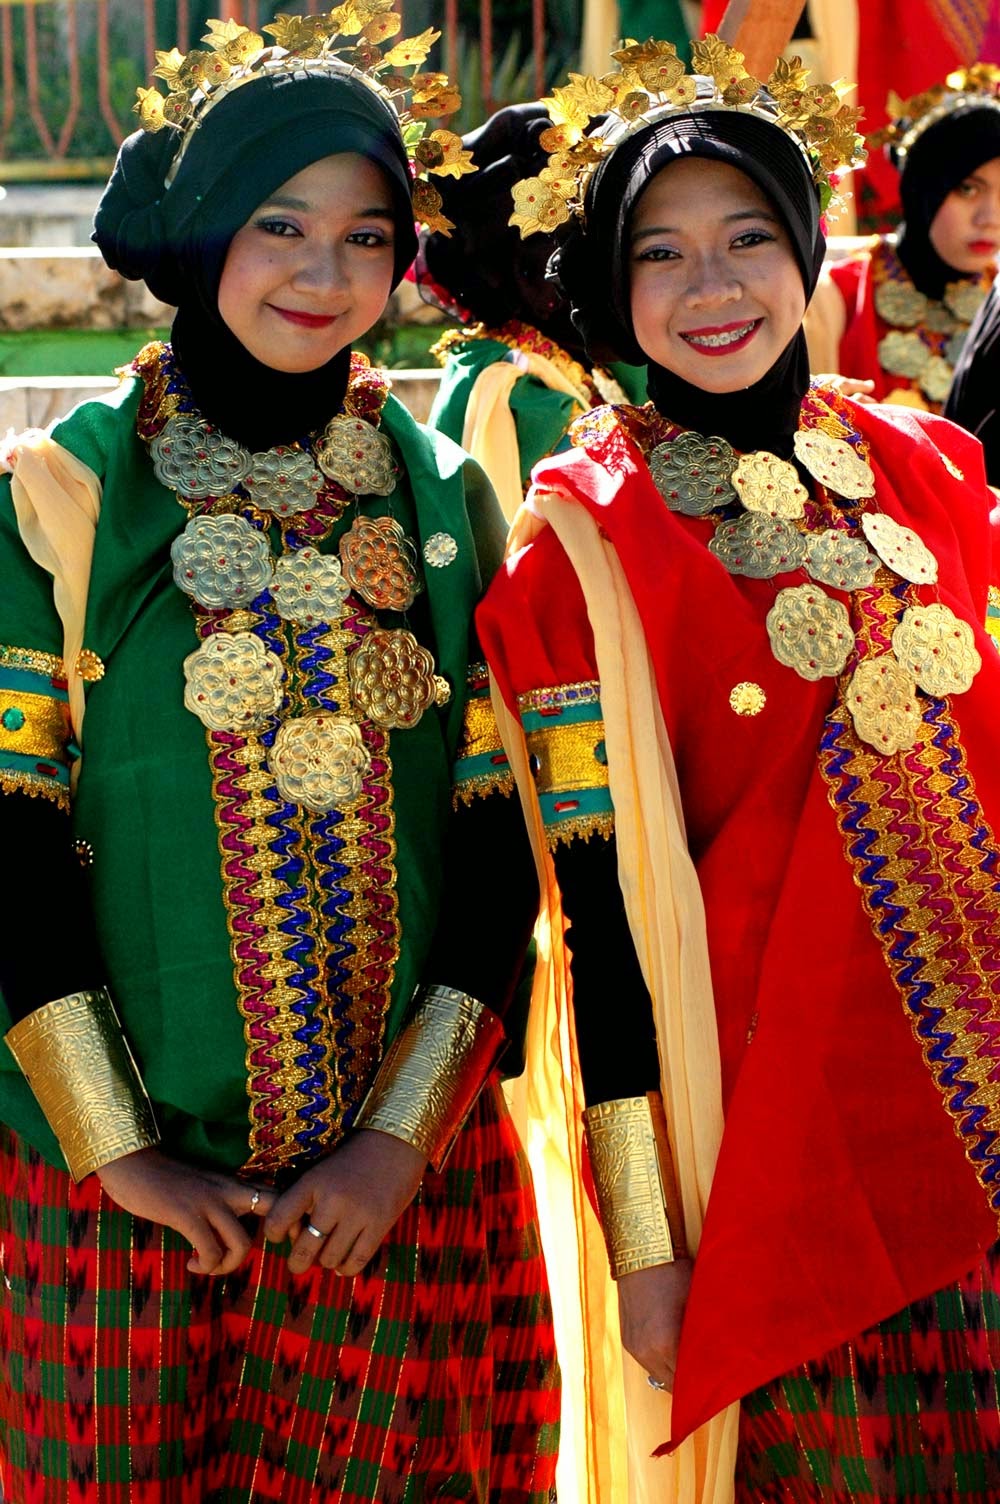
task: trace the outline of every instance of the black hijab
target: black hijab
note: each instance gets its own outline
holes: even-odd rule
[[[900,194],[904,217],[897,240],[897,252],[914,285],[931,299],[940,299],[949,283],[966,276],[945,262],[936,252],[930,240],[931,225],[948,194],[986,162],[1000,156],[1000,109],[986,105],[961,105],[926,128],[906,154],[901,168]]]
[[[517,229],[509,226],[512,187],[520,180],[535,175],[547,165],[548,155],[537,139],[552,123],[542,104],[530,103],[502,108],[482,126],[462,138],[463,147],[472,153],[477,173],[439,182],[444,214],[457,223],[448,238],[438,232],[422,234],[416,277],[423,297],[459,317],[470,317],[495,328],[512,319],[526,322],[580,358],[584,352],[563,299],[555,285],[544,277],[552,246],[551,237],[538,235],[522,239]]]
[[[356,151],[380,167],[391,191],[395,217],[395,286],[416,253],[408,163],[396,118],[390,107],[355,74],[317,71],[262,75],[225,96],[198,125],[169,187],[163,183],[179,141],[174,127],[134,133],[121,147],[115,168],[98,207],[93,236],[107,264],[128,278],[144,281],[156,297],[178,306],[171,339],[197,405],[207,419],[253,450],[300,438],[326,421],[340,407],[348,380],[350,353],[346,348],[320,369],[300,374],[279,373],[252,357],[227,327],[218,312],[218,291],[229,243],[260,203],[297,172],[329,155]]]
[[[784,456],[791,454],[800,405],[810,380],[805,336],[800,329],[767,373],[752,387],[725,394],[709,393],[650,361],[636,341],[629,310],[631,220],[639,198],[656,173],[682,157],[693,156],[728,163],[754,181],[767,196],[788,231],[808,300],[815,288],[825,249],[817,190],[804,152],[781,128],[762,117],[742,111],[713,108],[672,115],[637,130],[602,160],[592,177],[585,200],[585,226],[577,226],[553,257],[552,268],[571,302],[572,316],[595,363],[618,360],[647,365],[649,393],[659,411],[681,426],[723,437],[740,450],[764,448]]]

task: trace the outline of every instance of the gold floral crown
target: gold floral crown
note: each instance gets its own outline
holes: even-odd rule
[[[891,145],[897,167],[901,167],[913,145],[928,128],[955,111],[971,107],[1000,109],[1000,67],[978,62],[969,67],[959,69],[949,74],[944,81],[903,101],[895,92],[890,92],[885,106],[890,122],[867,139],[870,146]]]
[[[256,78],[277,73],[349,73],[373,89],[396,115],[414,175],[413,214],[431,230],[449,235],[454,225],[442,212],[442,197],[427,175],[459,177],[476,169],[459,136],[445,129],[428,130],[428,122],[453,114],[461,105],[461,96],[443,73],[418,71],[442,33],[430,29],[383,49],[402,29],[401,17],[392,10],[393,0],[348,0],[326,14],[315,16],[280,15],[261,29],[275,40],[268,46],[263,36],[233,21],[209,20],[205,49],[158,51],[153,76],[167,83],[166,98],[155,86],[138,89],[135,110],[143,129],[156,132],[168,125],[177,128],[180,137],[166,182],[172,181],[196,128],[223,97]]]
[[[543,101],[554,124],[538,138],[550,158],[540,173],[513,186],[515,210],[508,223],[519,227],[522,239],[535,232],[550,233],[574,214],[582,217],[587,184],[598,163],[637,128],[676,113],[724,108],[757,114],[782,128],[799,145],[819,186],[824,213],[840,204],[832,177],[865,161],[863,141],[856,128],[861,112],[841,102],[850,88],[842,82],[812,85],[800,58],[780,59],[765,83],[746,71],[744,54],[712,34],[692,44],[692,74],[688,74],[672,43],[651,39],[640,44],[629,40],[611,56],[620,68],[600,77],[569,74],[570,82]],[[594,135],[586,134],[595,116],[607,115],[607,123]]]

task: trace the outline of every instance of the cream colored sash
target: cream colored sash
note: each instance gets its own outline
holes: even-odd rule
[[[42,430],[30,430],[4,442],[0,467],[12,473],[12,499],[22,540],[34,561],[53,577],[54,603],[64,630],[63,659],[68,683],[70,715],[75,738],[82,747],[84,711],[84,686],[77,669],[83,634],[96,528],[101,502],[101,484],[94,472]],[[72,770],[74,784],[80,766],[77,760]]]
[[[506,518],[510,523],[523,500],[520,454],[514,418],[510,409],[510,396],[516,382],[524,375],[532,375],[548,388],[569,395],[583,412],[590,407],[590,394],[575,386],[547,357],[519,350],[512,352],[512,358],[495,362],[480,373],[469,395],[461,444],[481,465],[493,485]]]

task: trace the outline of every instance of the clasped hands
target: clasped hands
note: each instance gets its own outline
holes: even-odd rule
[[[253,1241],[242,1220],[252,1214],[265,1220],[265,1236],[271,1242],[293,1241],[288,1263],[293,1273],[302,1274],[317,1262],[346,1276],[357,1275],[374,1255],[385,1236],[415,1196],[427,1166],[426,1158],[410,1145],[383,1132],[360,1130],[306,1170],[282,1193],[213,1170],[186,1165],[155,1148],[144,1149],[107,1164],[97,1174],[114,1203],[137,1216],[176,1229],[194,1248],[187,1266],[191,1273],[218,1276],[230,1274],[245,1260]]]

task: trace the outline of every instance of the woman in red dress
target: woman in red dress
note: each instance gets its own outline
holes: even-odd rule
[[[552,977],[535,1035],[535,1068],[560,1065],[568,1162],[593,1189],[618,1297],[622,1357],[592,1251],[593,1214],[584,1194],[575,1199],[584,1319],[559,1321],[576,1333],[594,1379],[579,1404],[613,1419],[625,1388],[629,1459],[597,1443],[591,1466],[613,1480],[591,1498],[733,1499],[742,1501],[985,1500],[1000,1493],[1000,1271],[994,1246],[1000,1197],[997,704],[1000,664],[986,630],[995,525],[977,442],[928,414],[859,405],[810,380],[801,320],[825,252],[820,216],[827,175],[854,154],[853,113],[781,63],[764,88],[717,38],[695,45],[696,80],[655,42],[616,53],[622,71],[555,92],[564,141],[547,174],[515,191],[516,221],[527,231],[579,211],[557,265],[592,357],[645,360],[651,403],[600,409],[574,425],[574,452],[544,461],[478,620],[548,898]],[[586,109],[612,109],[619,104],[597,150],[576,134]],[[556,1178],[543,1168],[539,1199],[551,1208]]]
[[[873,146],[885,142],[899,172],[904,221],[897,235],[878,235],[860,252],[826,265],[806,320],[812,368],[872,381],[874,399],[941,412],[968,329],[990,286],[1000,250],[1000,70],[980,65],[949,76],[949,81],[900,105],[896,120],[870,140]]]

